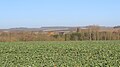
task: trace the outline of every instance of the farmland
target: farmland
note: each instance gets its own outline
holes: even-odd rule
[[[39,41],[34,41],[32,42],[1,42],[0,45],[0,67],[96,67],[94,66],[101,67],[119,67],[120,65],[120,41]]]

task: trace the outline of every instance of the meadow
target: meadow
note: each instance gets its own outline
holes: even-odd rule
[[[32,42],[0,42],[0,67],[119,67],[120,65],[120,41],[39,41],[34,41]]]

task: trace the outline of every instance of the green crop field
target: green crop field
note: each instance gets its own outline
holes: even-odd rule
[[[0,45],[0,67],[119,67],[120,65],[120,41],[85,41],[71,41],[61,42],[63,41],[55,42],[56,41],[50,42],[46,41],[45,43],[44,41],[42,42],[7,42],[5,43],[1,42]]]

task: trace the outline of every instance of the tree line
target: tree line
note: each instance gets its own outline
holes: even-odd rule
[[[63,34],[55,34],[51,35],[40,33],[42,32],[36,32],[38,33],[34,32],[29,32],[31,31],[27,32],[22,32],[24,31],[18,32],[1,32],[0,35],[0,42],[9,42],[24,41],[76,41],[91,40],[89,41],[96,40],[120,40],[120,29],[116,29],[104,30],[105,29],[101,30],[99,27],[93,26],[92,27],[88,27],[87,29],[76,28],[76,30],[77,31]]]

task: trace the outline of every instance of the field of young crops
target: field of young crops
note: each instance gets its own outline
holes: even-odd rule
[[[68,41],[64,42],[14,42],[10,43],[6,42],[6,43],[1,42],[0,45],[0,67],[96,67],[94,66],[101,67],[119,67],[120,65],[120,41],[91,41],[93,42],[88,41],[84,41],[78,42],[79,41],[70,42],[72,41]]]

